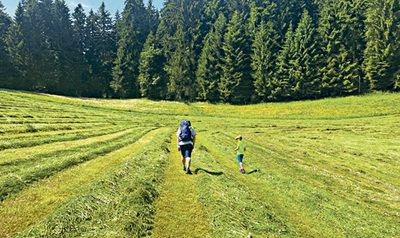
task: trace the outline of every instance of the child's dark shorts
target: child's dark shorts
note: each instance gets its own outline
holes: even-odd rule
[[[239,163],[243,163],[242,162],[244,155],[245,154],[238,154],[237,157]]]
[[[186,145],[182,145],[180,146],[181,154],[184,158],[191,157],[191,154],[193,149],[193,145],[192,144],[188,144]]]

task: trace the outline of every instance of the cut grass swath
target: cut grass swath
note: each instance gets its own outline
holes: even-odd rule
[[[73,189],[80,192],[60,207],[52,214],[37,225],[15,237],[67,237],[86,236],[138,237],[151,233],[152,219],[154,212],[154,201],[158,196],[161,188],[164,172],[168,159],[168,151],[170,140],[171,130],[167,128],[162,128],[151,132],[136,143],[99,159],[89,161],[91,170],[87,173],[98,173],[99,169],[93,163],[100,165],[110,159],[115,160],[114,164],[123,161],[84,189],[79,189],[75,186],[82,186],[80,180],[81,176],[76,176],[71,186],[68,177],[79,171],[80,166],[54,176],[64,178],[58,183],[64,190]],[[27,195],[32,196],[30,190],[26,190]],[[57,193],[60,197],[64,198],[63,194]],[[89,180],[95,179],[92,176]],[[36,221],[41,220],[37,217]],[[22,229],[13,229],[17,231]]]
[[[135,134],[127,134],[109,143],[106,143],[100,146],[98,145],[91,145],[91,148],[85,151],[79,153],[72,151],[72,153],[68,153],[64,156],[59,156],[61,157],[46,160],[39,166],[29,167],[24,170],[9,174],[0,178],[0,200],[3,200],[7,197],[21,191],[24,187],[28,186],[34,182],[52,175],[58,172],[75,165],[95,158],[121,148],[134,142],[151,129],[142,129],[132,132]]]

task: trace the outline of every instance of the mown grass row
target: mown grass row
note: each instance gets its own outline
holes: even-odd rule
[[[0,166],[3,166],[3,168],[7,168],[9,166],[17,166],[21,165],[25,163],[30,163],[38,161],[39,159],[43,159],[51,157],[56,157],[60,156],[60,154],[71,151],[81,152],[87,149],[91,144],[96,145],[93,143],[104,143],[111,140],[119,137],[131,131],[134,128],[126,128],[123,130],[108,134],[70,141],[64,141],[45,144],[40,145],[36,146],[5,150],[0,152]],[[0,174],[4,173],[5,169],[0,169]],[[138,128],[139,131],[142,128]]]
[[[128,128],[122,131],[106,135],[73,141],[62,142],[46,144],[40,146],[18,149],[7,150],[0,153],[1,157],[4,157],[5,161],[0,161],[0,165],[2,165],[2,169],[0,171],[0,175],[7,173],[18,171],[40,164],[49,160],[59,160],[60,158],[69,156],[75,154],[87,152],[91,150],[109,145],[137,133],[144,128]]]
[[[171,130],[161,130],[160,134],[155,136],[153,140],[148,142],[146,147],[139,151],[134,151],[135,153],[127,160],[111,169],[103,176],[69,200],[52,214],[37,225],[24,232],[16,235],[16,237],[53,237],[100,236],[104,237],[108,236],[115,237],[138,237],[151,234],[151,230],[153,225],[154,203],[160,193],[165,170],[168,160]]]
[[[9,133],[16,134],[36,132],[43,132],[58,131],[73,130],[93,128],[93,129],[98,128],[104,127],[108,125],[112,125],[111,123],[105,122],[95,123],[87,122],[85,123],[78,123],[80,124],[74,123],[52,124],[44,123],[46,124],[41,123],[27,124],[0,124],[0,135],[3,134],[11,134]]]
[[[0,178],[0,200],[3,200],[7,197],[20,191],[34,182],[52,175],[58,172],[75,165],[92,159],[123,147],[137,140],[151,129],[141,128],[143,129],[134,129],[115,138],[104,141],[97,142],[67,150],[56,151],[53,155],[51,152],[49,157],[35,157],[39,160],[35,160],[15,166],[2,166],[5,173]]]
[[[51,143],[65,141],[70,141],[87,138],[95,136],[99,136],[117,132],[122,131],[130,125],[123,125],[121,126],[110,126],[98,128],[94,128],[73,130],[62,131],[42,132],[36,132],[21,134],[8,135],[0,136],[0,151],[8,149],[29,147],[41,145]]]
[[[17,114],[14,121],[18,124],[25,116],[25,119],[32,119],[31,123],[33,123],[35,118],[41,122],[47,120],[52,121],[52,118],[56,118],[65,123],[70,119],[80,121],[90,121],[94,122],[109,121],[120,123],[131,121],[142,122],[146,122],[137,117],[143,116],[143,111],[134,104],[130,103],[129,100],[107,100],[79,99],[47,95],[0,91],[0,111],[3,110],[6,114],[0,117],[0,121],[7,121],[7,115],[11,115],[11,118],[8,118],[9,122],[14,117],[13,113]],[[127,103],[131,104],[129,110],[122,109],[119,107],[113,107],[112,101],[120,103]],[[155,118],[147,118],[149,122],[157,122],[160,117]],[[162,106],[152,110],[159,116],[159,112],[162,108]],[[2,109],[1,106],[8,105],[14,105]],[[102,106],[103,102],[112,106]],[[100,105],[95,102],[100,102]],[[29,121],[24,122],[29,124]]]
[[[363,145],[365,136],[349,136],[346,140],[358,144],[350,149],[342,144],[347,144],[343,133],[338,133],[339,138],[335,138],[332,134],[302,132],[302,128],[290,132],[296,134],[291,137],[283,131],[278,132],[279,126],[263,130],[249,128],[247,132],[243,133],[249,145],[249,150],[245,157],[245,163],[247,171],[262,170],[248,175],[253,178],[250,186],[256,195],[258,201],[264,203],[279,217],[283,220],[285,225],[292,228],[293,233],[303,237],[309,236],[324,237],[332,236],[353,237],[399,236],[399,206],[398,174],[390,173],[394,168],[386,168],[377,173],[364,166],[366,162],[372,164],[376,158],[369,158],[368,153],[364,156],[365,151],[370,152],[374,150],[369,143]],[[213,157],[220,162],[225,161],[225,167],[228,160],[226,154],[230,154],[235,144],[233,139],[240,131],[234,133],[215,133],[206,137],[208,141],[213,141],[214,145],[206,147],[213,152],[209,157]],[[304,136],[318,136],[320,140],[329,139],[329,146],[320,141],[299,139],[301,133]],[[237,163],[233,154],[231,163]],[[282,128],[291,126],[283,123]],[[271,235],[282,236],[278,232]]]
[[[88,123],[97,124],[101,123],[116,124],[138,123],[142,125],[143,121],[138,116],[128,112],[125,112],[112,109],[89,106],[82,104],[76,104],[65,102],[64,99],[56,96],[33,94],[0,91],[0,112],[2,112],[0,118],[0,124],[6,125],[3,128],[7,129],[7,124],[10,125],[18,124],[27,126],[34,130],[38,130],[41,128],[37,128],[36,124],[60,125],[67,124],[86,124]]]

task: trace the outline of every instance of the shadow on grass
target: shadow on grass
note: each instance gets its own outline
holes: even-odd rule
[[[214,172],[206,170],[201,168],[197,168],[194,172],[194,174],[196,174],[200,171],[203,171],[207,173],[207,174],[219,176],[223,175],[223,172]]]
[[[249,172],[247,172],[247,174],[251,174],[257,172],[262,172],[258,169],[254,169],[256,170],[253,170]]]

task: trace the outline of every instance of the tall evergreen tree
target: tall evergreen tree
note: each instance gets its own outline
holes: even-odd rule
[[[125,7],[122,16],[121,24],[119,26],[120,31],[119,31],[118,36],[119,40],[117,45],[118,47],[116,58],[114,62],[115,66],[113,68],[113,79],[110,84],[116,94],[121,97],[140,97],[140,88],[138,80],[139,72],[139,64],[140,54],[147,37],[150,31],[148,11],[141,0],[127,0],[125,3]]]
[[[29,83],[28,85],[26,74],[27,70],[26,57],[27,55],[24,51],[24,38],[22,33],[20,24],[22,21],[24,9],[24,5],[20,2],[17,7],[15,14],[15,19],[12,23],[5,37],[5,43],[6,51],[10,64],[10,72],[11,76],[4,85],[14,89],[29,89]]]
[[[86,26],[86,47],[87,49],[85,55],[85,60],[87,64],[88,69],[87,78],[84,82],[86,83],[86,87],[88,91],[84,93],[84,96],[95,97],[101,97],[103,90],[104,84],[98,83],[102,80],[99,77],[101,71],[100,52],[100,30],[98,22],[98,15],[91,9],[87,17]]]
[[[19,46],[21,56],[24,60],[25,70],[26,84],[29,90],[36,90],[50,92],[54,92],[59,80],[58,68],[56,64],[56,56],[53,49],[52,26],[54,19],[52,14],[53,4],[51,0],[45,0],[41,1],[35,0],[28,0],[23,2],[18,10],[18,17],[16,14],[16,24],[20,33],[20,34],[17,33],[13,36],[22,36],[22,45]]]
[[[205,42],[199,59],[198,66],[196,73],[196,77],[197,83],[200,87],[199,97],[201,100],[205,100],[213,102],[219,101],[219,97],[218,86],[222,73],[222,68],[221,70],[223,55],[222,49],[223,45],[223,39],[226,23],[226,19],[223,13],[220,13],[219,17],[210,31],[205,38]]]
[[[139,78],[141,96],[146,97],[153,99],[165,99],[167,96],[167,91],[165,90],[167,87],[167,80],[166,73],[163,67],[165,59],[155,37],[153,33],[151,32],[148,37],[141,53],[140,58],[139,73],[140,71]]]
[[[170,99],[181,101],[182,100],[187,101],[194,100],[196,93],[196,87],[194,87],[194,65],[195,65],[193,53],[194,53],[189,43],[186,31],[185,33],[183,27],[180,23],[174,37],[175,38],[176,50],[172,55],[171,59],[167,63],[165,67],[167,73],[169,77],[169,82],[168,89]]]
[[[99,31],[99,37],[97,42],[99,54],[99,73],[98,77],[102,90],[102,97],[109,97],[111,93],[110,82],[111,82],[112,68],[116,50],[115,37],[113,33],[113,21],[110,12],[106,9],[103,1],[97,13],[97,23]]]
[[[157,37],[161,42],[166,61],[165,67],[170,78],[169,91],[171,99],[176,98],[181,98],[181,100],[194,100],[196,96],[195,78],[196,64],[202,48],[202,42],[207,30],[207,25],[200,21],[201,18],[204,14],[206,4],[205,0],[198,1],[192,0],[170,0],[165,2],[165,6],[162,11],[161,21],[157,31]],[[179,67],[191,78],[185,79],[185,84],[178,81],[179,77],[175,71],[170,70],[175,67]],[[183,33],[186,40],[176,40],[181,38]],[[184,65],[178,66],[180,61],[184,62]],[[184,88],[180,87],[184,85]]]
[[[222,101],[229,102],[242,103],[246,101],[245,97],[249,97],[251,96],[250,92],[245,91],[240,88],[240,85],[246,85],[247,81],[252,79],[244,78],[245,70],[249,70],[246,67],[246,60],[247,55],[245,53],[246,41],[244,38],[244,27],[243,16],[236,10],[234,14],[227,26],[227,30],[224,36],[223,53],[224,55],[221,78],[219,84],[219,92]],[[236,91],[238,93],[234,95]],[[235,90],[239,89],[239,91]]]
[[[155,32],[156,32],[157,28],[159,24],[159,13],[158,11],[153,4],[153,2],[152,0],[148,0],[147,8],[149,24],[150,31]]]
[[[359,88],[360,72],[360,61],[356,58],[357,51],[361,51],[358,45],[362,35],[353,35],[356,33],[363,34],[357,30],[357,20],[353,9],[349,0],[325,0],[322,5],[321,10],[321,16],[319,20],[319,29],[320,41],[323,57],[321,64],[321,96],[328,96],[346,95],[355,92]]]
[[[318,50],[316,29],[315,29],[313,21],[306,9],[305,9],[294,35],[294,55],[292,59],[293,64],[292,68],[295,79],[294,83],[291,87],[291,95],[295,100],[315,97],[318,89],[318,80],[319,80],[317,64],[320,56]]]
[[[52,11],[53,19],[50,39],[52,40],[51,48],[56,56],[55,61],[56,69],[56,75],[58,79],[58,84],[56,87],[55,91],[68,95],[80,95],[80,87],[78,86],[83,69],[82,60],[82,56],[79,51],[79,44],[74,36],[74,32],[72,26],[71,17],[69,13],[69,10],[64,0],[55,0]]]
[[[88,46],[88,41],[89,37],[86,25],[87,25],[87,17],[81,4],[79,4],[74,10],[72,14],[72,27],[74,36],[73,38],[77,45],[78,49],[78,59],[76,63],[79,67],[80,75],[77,75],[77,83],[80,91],[76,93],[83,96],[92,96],[88,93],[89,67],[87,60]]]
[[[273,82],[274,89],[271,93],[271,99],[284,100],[289,100],[291,97],[291,87],[294,83],[296,79],[294,72],[294,60],[296,52],[295,51],[294,34],[293,25],[289,23],[289,27],[286,33],[285,38],[284,44],[278,55],[277,60],[277,67]]]
[[[252,58],[252,64],[255,92],[264,100],[271,100],[276,96],[272,93],[276,90],[279,90],[273,82],[274,77],[274,73],[276,70],[276,60],[279,49],[277,39],[278,41],[278,35],[275,30],[275,27],[273,21],[266,22],[262,20],[255,34],[255,39],[252,47],[253,51]]]
[[[81,4],[77,4],[79,5],[74,9],[73,15],[72,13],[73,20],[73,24],[72,22],[75,41],[78,42],[79,48],[79,50],[82,56],[86,55],[87,49],[87,41],[86,43],[87,37],[86,24],[87,18],[86,14],[85,14],[83,6]]]
[[[6,35],[10,27],[12,22],[11,19],[5,11],[5,9],[1,1],[0,2],[0,75],[2,75],[1,79],[0,80],[0,86],[5,87],[3,86],[9,87],[10,85],[11,75],[8,73],[11,69],[12,68],[10,60],[7,54],[6,53]]]
[[[368,8],[366,22],[366,48],[364,54],[365,55],[364,68],[365,75],[372,90],[388,90],[393,88],[398,85],[398,80],[400,76],[400,68],[399,64],[400,56],[400,8],[398,0],[371,0]]]

